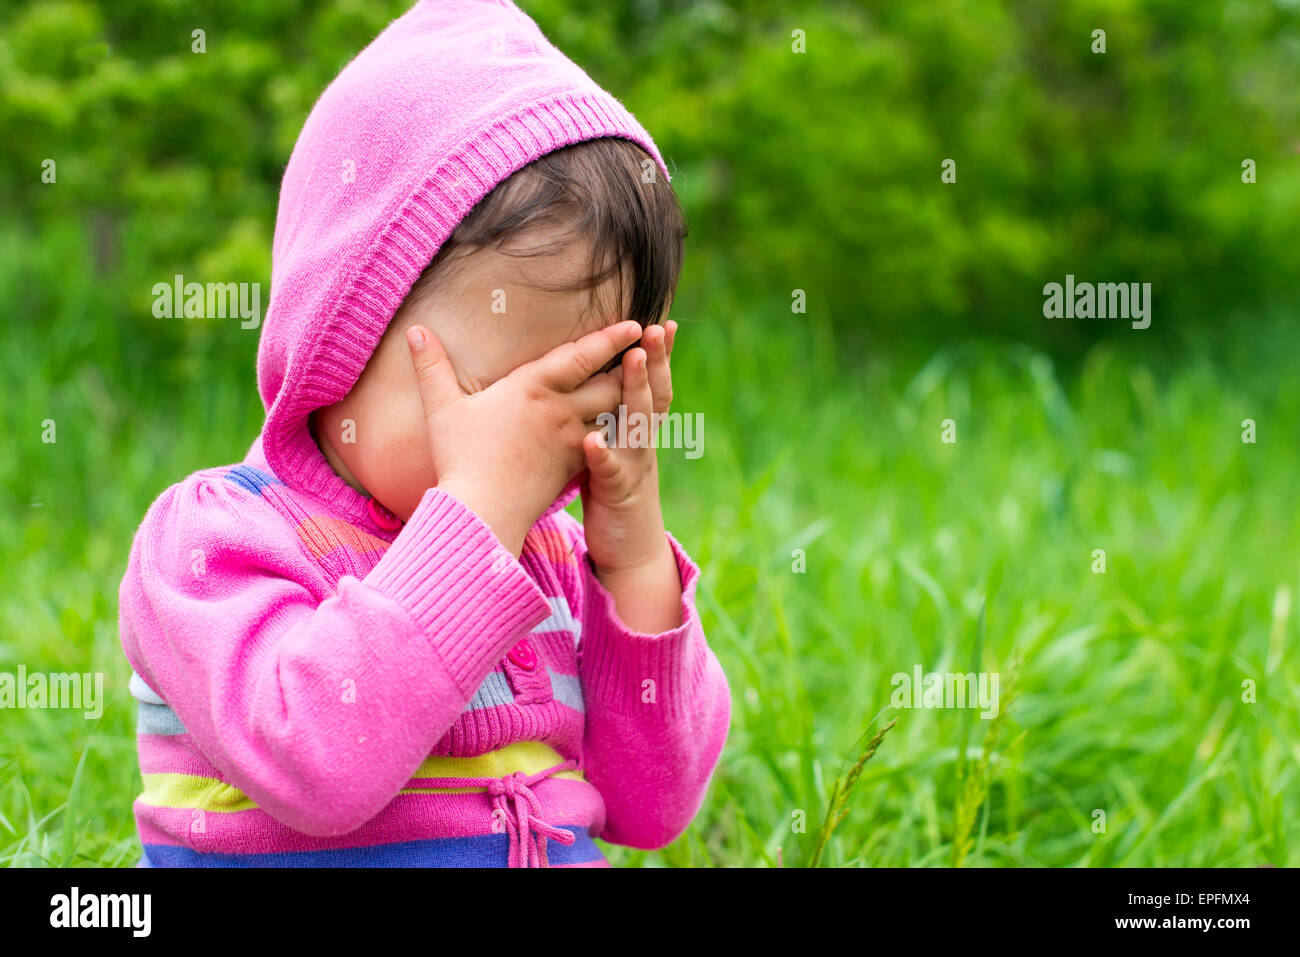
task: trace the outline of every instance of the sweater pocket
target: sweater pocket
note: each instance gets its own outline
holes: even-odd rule
[[[524,637],[510,650],[502,661],[503,668],[515,697],[515,703],[521,705],[546,703],[553,699],[549,668],[541,643],[530,637]]]

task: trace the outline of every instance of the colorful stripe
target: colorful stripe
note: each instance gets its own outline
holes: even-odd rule
[[[187,729],[174,711],[149,689],[133,672],[130,689],[137,702],[137,734],[175,736],[187,734]],[[463,709],[462,714],[484,709],[514,704],[516,698],[506,676],[498,671],[489,673]],[[585,713],[585,703],[579,676],[559,673],[547,667],[547,672],[550,683],[552,699],[581,713]]]
[[[568,631],[573,635],[575,647],[580,640],[581,636],[581,622],[574,616],[566,599],[562,596],[547,596],[547,601],[550,605],[552,610],[551,615],[532,629],[532,633],[542,633],[556,631]]]
[[[313,516],[296,526],[295,531],[313,557],[319,560],[339,548],[348,548],[360,555],[386,551],[390,546],[388,542],[366,532],[343,520],[324,516]]]
[[[509,863],[509,835],[500,829],[486,788],[478,786],[452,787],[421,787],[422,780],[444,777],[502,777],[516,770],[529,776],[559,763],[560,754],[544,742],[520,741],[484,755],[462,758],[442,756],[427,758],[402,792],[370,821],[354,831],[334,837],[315,837],[297,832],[269,816],[235,786],[200,775],[145,773],[145,791],[134,805],[145,856],[137,866],[224,867],[363,866],[502,867]],[[569,819],[555,825],[574,834],[574,845],[546,841],[548,863],[554,866],[609,866],[590,834],[604,817],[604,802],[577,769],[554,773],[533,786],[534,793],[550,814]],[[250,833],[266,851],[246,853]],[[447,831],[460,832],[454,837],[433,836]]]
[[[535,525],[527,534],[522,549],[524,554],[538,555],[557,565],[577,565],[577,558],[573,545],[559,529]]]
[[[577,711],[585,713],[585,705],[580,678],[576,675],[559,674],[548,669],[554,700],[558,701]]]
[[[375,846],[409,841],[504,833],[490,793],[423,792],[398,795],[375,816],[353,831],[330,837],[309,835],[285,825],[260,808],[212,813],[199,808],[151,807],[138,798],[133,806],[142,843],[187,847],[206,853],[240,854],[250,852],[277,853]],[[586,823],[589,833],[599,833],[606,811],[602,796],[586,782],[550,777],[532,788],[544,808],[543,820],[567,824]]]
[[[517,771],[530,775],[562,762],[564,757],[542,741],[518,741],[491,752],[470,757],[432,756],[425,759],[399,794],[458,794],[487,792],[483,786],[449,787],[428,787],[421,784],[422,780],[449,777],[503,777]],[[215,813],[229,813],[256,809],[257,805],[236,787],[219,779],[191,774],[168,772],[152,773],[142,772],[144,790],[138,799],[142,804],[157,808],[197,810]],[[584,780],[582,772],[576,769],[556,773],[547,779]]]
[[[169,735],[167,736],[187,734],[187,730],[173,710],[169,706],[150,704],[144,701],[138,701],[137,734]]]
[[[514,695],[505,675],[500,672],[489,673],[467,705],[464,711],[470,711],[510,704],[514,702]]]
[[[468,757],[429,756],[412,775],[411,785],[414,789],[420,779],[448,777],[502,777],[517,771],[532,775],[562,762],[566,759],[549,745],[539,741],[518,741],[481,755]],[[576,769],[558,772],[547,779],[584,780],[582,772]],[[463,789],[420,788],[431,791],[459,791]],[[471,790],[485,790],[480,787]]]
[[[261,496],[263,489],[269,486],[283,484],[273,475],[248,465],[241,464],[232,467],[224,474],[224,478],[254,494]]]
[[[237,788],[222,781],[202,776],[177,773],[142,773],[144,789],[138,801],[152,807],[198,809],[208,812],[221,813],[256,809],[257,805]]]
[[[156,844],[144,844],[144,855],[137,866],[146,867],[505,867],[509,849],[508,835],[502,833],[402,842],[370,846],[308,851],[234,854],[195,851],[191,848]],[[546,851],[550,866],[608,866],[608,862],[583,825],[557,825],[575,836],[574,844],[567,846],[556,841],[548,841]]]

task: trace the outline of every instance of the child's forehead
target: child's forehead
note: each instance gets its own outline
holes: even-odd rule
[[[481,362],[489,378],[508,365],[535,359],[565,342],[570,342],[627,318],[626,298],[631,289],[631,277],[625,268],[621,288],[617,271],[592,287],[589,251],[576,242],[562,248],[527,248],[504,251],[491,246],[462,251],[431,276],[422,293],[409,296],[401,311],[408,319],[390,325],[388,338],[401,339],[393,327],[424,321],[437,331],[443,322],[452,342],[459,342],[467,362]],[[391,349],[405,361],[404,340]],[[614,368],[622,360],[622,352],[605,367]]]
[[[480,257],[478,268],[461,273],[463,283],[460,293],[481,300],[487,295],[496,314],[520,310],[536,320],[554,319],[567,324],[576,338],[625,319],[626,307],[621,300],[630,288],[630,278],[625,268],[621,288],[618,273],[612,273],[595,285],[591,280],[591,267],[585,250],[575,253],[570,250],[527,256],[518,256],[493,250],[479,250],[471,255]]]

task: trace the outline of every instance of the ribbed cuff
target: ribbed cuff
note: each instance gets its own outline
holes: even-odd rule
[[[584,691],[602,707],[614,708],[620,713],[655,713],[649,709],[656,705],[665,721],[674,720],[689,711],[690,704],[707,668],[710,653],[694,603],[700,570],[670,533],[665,533],[672,548],[682,586],[680,605],[681,624],[677,628],[654,635],[633,631],[618,617],[614,598],[602,585],[586,559],[580,562],[586,602],[581,643]]]
[[[468,698],[510,647],[551,614],[551,607],[541,589],[483,521],[463,503],[441,489],[429,488],[399,535],[364,581],[405,608],[424,632],[461,691]]]

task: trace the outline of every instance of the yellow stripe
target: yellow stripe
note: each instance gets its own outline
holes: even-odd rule
[[[531,775],[562,762],[564,757],[543,742],[521,741],[482,755],[471,757],[428,757],[412,777],[420,778],[463,777],[501,777],[518,770]],[[257,805],[236,787],[211,778],[177,773],[143,774],[144,790],[140,797],[142,803],[155,807],[189,809],[201,808],[206,812],[222,813],[256,809]],[[403,788],[400,794],[451,793],[472,793],[485,791],[480,785],[467,787]],[[584,779],[580,771],[568,770],[552,776],[580,781]]]
[[[258,806],[237,788],[214,779],[199,776],[171,773],[143,774],[144,791],[139,798],[143,803],[154,807],[196,809],[214,812],[234,812],[254,809]]]
[[[412,776],[418,778],[467,777],[502,777],[518,770],[530,775],[563,762],[564,757],[547,744],[537,741],[519,741],[482,755],[471,757],[428,757]],[[485,790],[480,787],[462,788],[405,788],[402,793],[461,793]],[[585,780],[578,770],[567,770],[551,776],[573,780]]]

